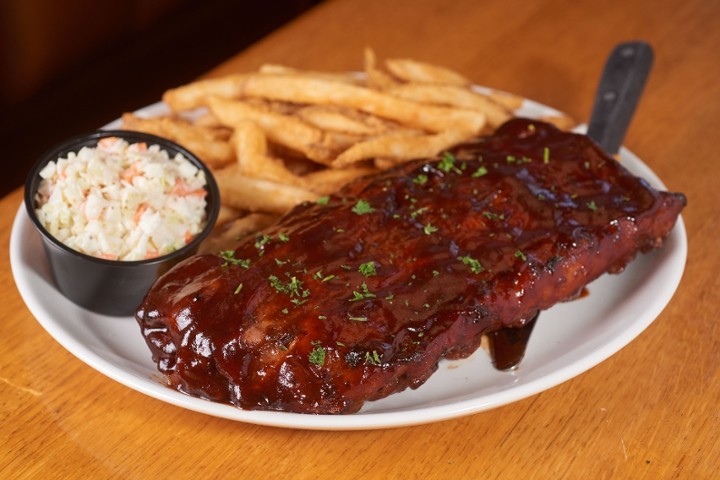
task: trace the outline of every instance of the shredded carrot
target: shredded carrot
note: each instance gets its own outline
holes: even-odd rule
[[[138,206],[138,208],[133,216],[133,220],[136,226],[140,221],[142,216],[147,209],[148,209],[148,205],[145,203],[143,203]]]
[[[121,173],[121,178],[129,183],[132,183],[132,180],[137,176],[141,174],[139,170],[140,164],[141,166],[141,161],[138,161],[134,163],[126,169]]]
[[[100,258],[108,260],[117,260],[118,258],[118,256],[114,254],[106,253],[101,253],[97,256]]]
[[[173,195],[182,196],[199,196],[203,197],[207,194],[204,188],[200,188],[192,190],[189,190],[187,183],[181,178],[178,178],[175,183],[170,193]]]
[[[118,141],[118,137],[106,137],[104,138],[103,138],[98,141],[98,145],[99,147],[108,148],[112,146]]]

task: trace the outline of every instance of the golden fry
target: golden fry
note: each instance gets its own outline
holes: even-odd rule
[[[243,85],[243,96],[257,97],[316,105],[332,105],[348,107],[396,121],[408,126],[438,132],[450,129],[459,130],[478,135],[486,124],[485,115],[471,110],[420,104],[360,86],[345,84],[314,78],[266,75],[248,76]]]
[[[175,88],[167,90],[162,97],[163,102],[174,112],[194,109],[206,105],[208,98],[213,96],[225,98],[237,98],[241,90],[242,83],[247,75],[243,74],[236,74],[201,80],[197,81]]]
[[[347,108],[343,107],[316,105],[311,105],[299,109],[294,114],[307,123],[323,130],[335,131],[357,135],[376,135],[396,128],[396,124]]]
[[[452,70],[443,67],[409,59],[387,59],[385,62],[387,68],[394,76],[408,82],[412,82],[436,84],[443,84],[461,86],[468,86],[472,83],[462,75]]]
[[[343,167],[362,160],[377,158],[387,159],[398,163],[409,160],[434,156],[449,148],[473,137],[473,135],[466,132],[455,130],[447,130],[447,131],[435,134],[418,136],[398,135],[389,135],[372,139],[355,145],[344,152],[334,161],[332,166]]]
[[[331,81],[353,84],[361,84],[362,80],[360,77],[351,73],[329,72],[320,72],[316,71],[302,70],[287,66],[275,64],[264,64],[259,68],[259,72],[263,74],[282,75],[305,76],[311,78],[319,78]]]
[[[334,193],[347,183],[360,177],[376,173],[377,169],[370,167],[349,167],[351,168],[338,169],[332,168],[319,170],[303,176],[308,189],[318,194],[323,195]]]
[[[364,51],[364,71],[367,77],[366,81],[368,86],[374,89],[383,90],[394,87],[402,83],[387,73],[377,68],[375,52],[370,48],[366,48]]]
[[[561,114],[555,115],[539,117],[538,120],[546,122],[552,124],[558,128],[558,129],[566,131],[570,130],[576,126],[576,122],[570,117],[566,115]]]
[[[227,132],[213,128],[194,125],[186,120],[173,117],[162,117],[142,118],[131,113],[127,113],[122,115],[122,129],[133,130],[149,133],[167,138],[180,144],[195,154],[211,167],[218,168],[233,162],[235,157],[232,147],[223,138]]]
[[[250,177],[259,178],[302,187],[303,180],[287,169],[283,162],[279,159],[270,157],[267,153],[267,143],[265,135],[261,128],[254,122],[247,120],[236,125],[235,132],[232,139],[238,161],[239,172]]]
[[[276,213],[281,214],[286,212],[296,205],[305,201],[313,201],[317,199],[317,194],[303,188],[279,183],[267,180],[249,177],[241,174],[237,164],[213,172],[220,191],[222,203],[239,210],[254,212]]]
[[[264,131],[270,141],[283,145],[302,153],[310,159],[320,163],[328,164],[334,154],[325,144],[325,135],[321,130],[311,126],[297,118],[280,114],[239,101],[228,100],[219,98],[209,98],[209,108],[222,123],[231,127],[245,120],[253,121]]]
[[[235,248],[239,241],[246,236],[251,235],[275,223],[279,217],[279,214],[253,213],[242,217],[237,216],[224,222],[217,222],[219,226],[213,234],[201,244],[198,250],[199,254],[212,253],[217,253],[226,250]]]
[[[482,112],[487,116],[488,125],[494,129],[512,117],[512,112],[504,106],[498,103],[488,96],[475,92],[467,88],[454,85],[444,85],[413,83],[406,83],[387,90],[387,92],[398,97],[419,102],[465,108]]]

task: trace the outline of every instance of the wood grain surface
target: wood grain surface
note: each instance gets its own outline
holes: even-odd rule
[[[720,161],[716,146],[720,103],[720,2],[704,0],[670,1],[485,0],[428,1],[334,0],[323,4],[209,72],[208,76],[253,69],[268,62],[321,70],[352,70],[361,68],[363,47],[372,46],[380,57],[403,56],[441,64],[460,71],[476,83],[516,93],[563,110],[578,120],[587,120],[604,58],[617,42],[644,38],[655,47],[656,64],[625,143],[657,173],[671,190],[687,193],[689,205],[683,214],[688,233],[689,251],[684,277],[672,301],[652,325],[632,343],[595,368],[553,389],[501,408],[440,423],[385,430],[346,432],[304,431],[257,426],[206,416],[160,402],[112,381],[75,358],[49,336],[27,310],[16,289],[9,266],[8,247],[12,221],[22,200],[19,189],[0,201],[1,288],[0,391],[0,478],[47,479],[253,478],[554,479],[558,478],[709,479],[720,476],[720,219]]]

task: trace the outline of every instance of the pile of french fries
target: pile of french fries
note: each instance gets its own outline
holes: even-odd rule
[[[446,68],[409,59],[385,59],[383,68],[379,68],[374,51],[365,49],[363,74],[303,71],[280,65],[264,65],[257,71],[201,80],[166,91],[162,97],[170,112],[167,116],[145,118],[131,113],[122,115],[122,128],[155,134],[176,141],[197,155],[212,169],[220,189],[223,208],[218,223],[219,234],[203,248],[208,251],[222,248],[244,234],[262,229],[299,203],[332,193],[351,180],[406,161],[434,156],[469,139],[489,133],[512,116],[524,99],[504,93],[480,94],[466,77]],[[566,118],[556,118],[556,123],[569,123]]]

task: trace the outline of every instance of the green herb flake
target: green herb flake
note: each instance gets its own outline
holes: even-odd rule
[[[411,218],[414,219],[418,216],[429,210],[429,207],[420,207],[422,208],[417,209],[412,212],[411,213]]]
[[[322,196],[317,199],[316,202],[319,205],[327,205],[329,201],[329,196]]]
[[[444,152],[443,156],[441,160],[438,164],[438,168],[446,173],[453,171],[457,173],[461,173],[461,170],[455,166],[456,158],[452,153],[448,152]]]
[[[481,166],[470,176],[473,178],[478,178],[487,175],[488,171],[486,167],[485,166]]]
[[[225,262],[221,267],[226,267],[231,264],[236,265],[248,269],[251,263],[250,259],[238,259],[234,257],[234,250],[227,250],[219,252],[219,256],[225,260]]]
[[[258,249],[262,249],[266,243],[267,244],[271,239],[271,237],[265,234],[263,234],[256,240],[255,244],[255,248]]]
[[[512,155],[507,155],[506,158],[506,162],[509,163],[514,163],[516,161],[516,157]]]
[[[370,262],[363,263],[359,266],[358,271],[366,277],[377,275],[377,273],[375,267],[375,263],[372,261],[368,261]]]
[[[589,202],[585,205],[592,211],[597,211],[598,207],[594,200]]]
[[[319,367],[323,366],[326,356],[326,351],[321,345],[317,344],[314,348],[309,355],[309,362]]]
[[[429,223],[423,227],[423,230],[426,235],[430,235],[433,233],[438,231],[438,228],[433,225]]]
[[[326,320],[327,318],[327,316],[323,315],[318,315],[318,319],[321,320]]]
[[[281,233],[278,234],[279,241],[280,240],[285,243],[287,243],[290,239],[290,237],[286,234],[281,232]]]
[[[514,254],[515,258],[518,258],[522,260],[523,262],[527,260],[527,257],[525,253],[520,250],[516,250]]]
[[[348,314],[348,319],[352,321],[365,322],[369,321],[367,316],[354,316],[349,313]]]
[[[369,291],[367,284],[364,281],[360,286],[360,292],[356,291],[352,291],[354,297],[348,300],[352,302],[368,299],[371,298],[375,298],[376,296],[375,294]]]
[[[549,147],[544,147],[543,152],[543,163],[546,164],[550,163],[550,151]]]
[[[433,270],[432,273],[433,277],[436,277],[440,275],[440,272],[436,270]]]
[[[457,259],[469,267],[473,273],[478,274],[484,271],[484,268],[481,263],[477,260],[469,256],[461,256]]]
[[[365,361],[365,363],[367,363],[378,366],[381,365],[381,360],[379,355],[377,351],[373,350],[372,352],[366,352]]]
[[[483,211],[482,214],[485,217],[491,220],[497,220],[501,218],[501,216],[493,212],[487,211]]]
[[[360,199],[352,209],[352,212],[359,215],[368,214],[374,212],[375,210],[366,200]]]
[[[426,184],[428,180],[428,176],[424,174],[419,174],[418,176],[413,179],[413,183],[420,185],[422,185]]]
[[[234,293],[235,294],[239,294],[243,287],[243,283],[239,283],[237,287],[235,288]]]

